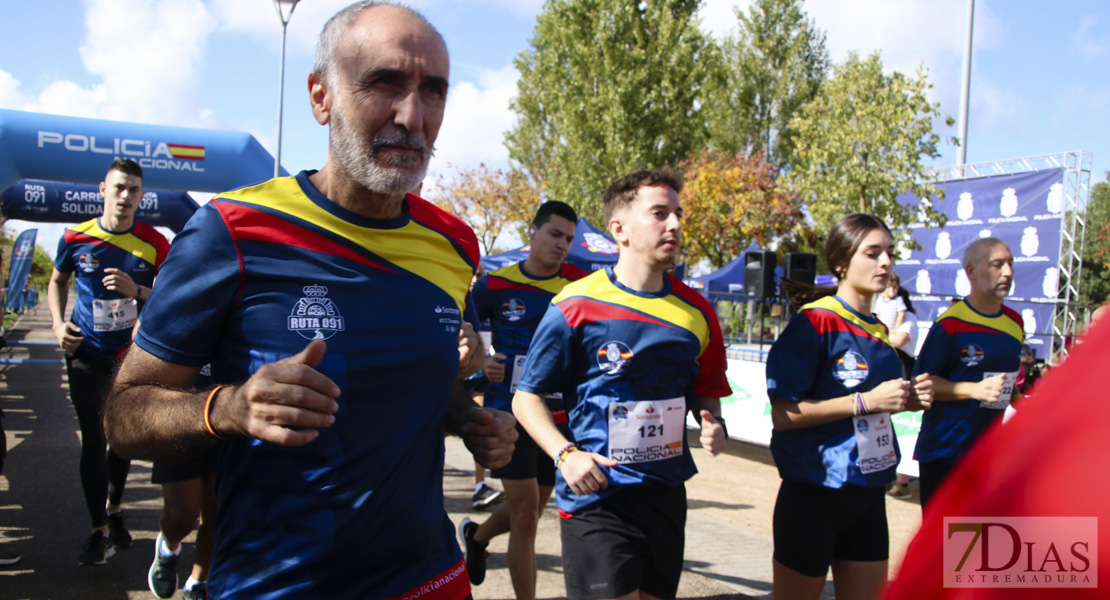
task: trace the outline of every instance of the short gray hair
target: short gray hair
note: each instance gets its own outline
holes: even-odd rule
[[[991,237],[978,239],[971,243],[965,250],[963,257],[963,266],[965,269],[970,266],[978,264],[991,249],[998,245],[1006,246],[1005,242],[997,238]]]
[[[334,73],[334,53],[340,39],[345,31],[363,11],[378,6],[392,6],[406,11],[418,19],[432,31],[446,47],[445,41],[442,35],[427,19],[424,15],[404,3],[393,0],[360,0],[349,5],[338,12],[327,21],[318,37],[316,55],[313,71],[322,76],[325,82],[331,83]]]

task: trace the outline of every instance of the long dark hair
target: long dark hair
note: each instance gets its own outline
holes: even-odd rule
[[[902,297],[907,311],[916,315],[916,312],[913,306],[908,290],[900,285],[899,286],[898,296]]]
[[[850,262],[863,240],[872,230],[881,228],[890,234],[890,230],[881,219],[873,215],[858,213],[843,216],[831,229],[825,243],[825,256],[828,267],[839,280],[843,280]],[[783,278],[782,283],[783,291],[787,298],[796,308],[836,293],[838,286],[815,286]]]

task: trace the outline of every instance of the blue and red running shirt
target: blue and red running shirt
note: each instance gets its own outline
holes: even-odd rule
[[[861,314],[835,296],[826,296],[801,308],[792,318],[769,352],[766,368],[768,393],[771,397],[793,402],[834,399],[869,390],[886,381],[902,378],[901,362],[889,342],[886,327],[874,316]],[[859,450],[851,416],[817,426],[772,431],[771,450],[781,477],[788,480],[835,488],[850,484],[873,487],[884,485],[895,478],[895,467],[867,474],[862,472],[859,463]],[[895,438],[894,451],[899,452]]]
[[[84,339],[73,354],[112,362],[116,361],[121,351],[130,346],[135,317],[143,307],[143,301],[130,299],[115,291],[107,290],[102,283],[107,268],[115,268],[127,273],[136,284],[150,288],[169,250],[169,243],[163,235],[148,225],[135,221],[129,230],[118,232],[109,231],[101,226],[100,219],[96,218],[65,229],[59,241],[54,266],[59,272],[76,275],[76,296],[71,314],[71,321],[78,326]]]
[[[519,389],[536,394],[563,393],[573,440],[584,450],[613,458],[621,464],[614,467],[599,466],[607,478],[609,487],[591,495],[576,496],[566,483],[560,471],[556,471],[557,506],[565,513],[573,513],[627,487],[643,483],[679,485],[697,472],[685,441],[686,400],[699,396],[719,398],[732,394],[725,375],[726,361],[723,340],[715,312],[706,299],[669,274],[659,293],[638,292],[618,283],[610,266],[566,286],[553,300],[532,341]]]
[[[568,264],[562,264],[558,273],[549,277],[540,278],[528,274],[523,261],[494,270],[479,280],[472,291],[473,301],[481,321],[489,320],[493,346],[498,352],[506,355],[506,369],[504,381],[497,383],[491,382],[486,389],[484,406],[497,409],[511,411],[512,396],[515,391],[514,381],[519,381],[521,369],[516,368],[518,362],[522,365],[532,339],[553,298],[569,283],[584,278],[588,273]]]
[[[444,443],[441,424],[458,370],[458,336],[468,289],[479,256],[476,235],[459,219],[410,194],[400,217],[374,220],[346,210],[322,195],[303,172],[219,195],[196,213],[175,242],[134,342],[154,356],[176,364],[198,366],[210,362],[214,384],[243,382],[262,366],[297,354],[313,339],[325,340],[328,352],[317,369],[341,388],[335,422],[305,447],[287,448],[239,436],[223,443],[217,485],[219,508],[210,592],[219,598],[392,598],[412,594],[432,600],[459,600],[471,592],[461,554],[445,509],[442,482]]]
[[[1024,336],[1023,321],[1017,312],[1005,306],[995,315],[983,315],[963,299],[942,314],[932,326],[923,344],[915,365],[915,374],[926,373],[939,376],[954,382],[980,382],[987,373],[1015,373],[1020,376],[1020,352]],[[914,458],[920,462],[930,462],[938,460],[954,461],[963,456],[974,441],[1002,414],[1004,410],[982,407],[978,399],[934,402],[930,409],[924,412]]]

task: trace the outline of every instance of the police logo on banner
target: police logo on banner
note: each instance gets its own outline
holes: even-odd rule
[[[970,294],[971,290],[971,284],[965,270],[961,269],[956,269],[955,287],[957,295],[962,296],[966,296]]]
[[[1017,213],[1018,207],[1018,197],[1014,188],[1007,188],[1003,190],[1003,194],[1000,203],[1000,211],[1003,216],[1008,218],[1013,216]]]
[[[970,344],[961,350],[960,359],[966,366],[974,366],[980,363],[984,358],[984,350],[980,347],[974,344]]]
[[[897,247],[898,247],[898,254],[899,260],[909,260],[913,254],[913,248],[910,240],[899,240]]]
[[[869,371],[868,365],[863,357],[859,354],[852,351],[847,351],[833,364],[833,376],[838,380],[847,388],[852,388],[860,384],[867,378]]]
[[[517,298],[511,298],[502,304],[502,315],[507,321],[514,322],[520,320],[525,314],[526,308],[524,302]]]
[[[1027,308],[1022,310],[1021,314],[1023,322],[1023,330],[1028,335],[1033,335],[1037,333],[1037,327],[1035,311]]]
[[[915,289],[920,294],[931,294],[932,290],[932,285],[929,272],[924,269],[919,269],[915,281]]]
[[[965,192],[960,194],[957,206],[957,215],[960,220],[968,220],[973,216],[974,206],[971,192]]]
[[[1039,248],[1039,240],[1036,227],[1026,227],[1021,240],[1020,247],[1021,251],[1024,256],[1029,257],[1036,255]]]
[[[1059,278],[1059,269],[1055,267],[1050,267],[1045,269],[1045,273],[1042,285],[1042,290],[1045,298],[1056,298],[1058,294]]]
[[[329,288],[319,285],[314,285],[301,288],[305,296],[298,300],[288,318],[288,329],[307,339],[318,339],[325,340],[344,330],[344,320],[332,301],[326,297]]]
[[[940,232],[938,235],[935,247],[935,254],[938,259],[946,259],[950,256],[952,248],[949,232]]]
[[[621,373],[626,369],[632,358],[633,354],[629,347],[621,342],[615,341],[610,341],[597,351],[597,362],[602,371],[610,375],[615,375]]]
[[[1050,213],[1059,215],[1063,211],[1064,205],[1063,185],[1060,183],[1055,183],[1050,188],[1050,190],[1046,200],[1047,209]]]

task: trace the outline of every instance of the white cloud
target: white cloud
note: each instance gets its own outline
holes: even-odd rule
[[[477,82],[461,81],[453,83],[449,96],[443,123],[437,139],[437,151],[430,168],[433,173],[447,175],[456,168],[466,165],[476,166],[479,161],[500,169],[508,166],[508,152],[502,144],[503,133],[512,127],[515,118],[509,107],[509,103],[516,93],[518,74],[514,67],[507,66],[497,70],[484,71]]]
[[[1027,111],[1027,103],[1021,94],[1006,90],[983,78],[973,77],[971,85],[969,126],[977,130],[987,130],[1006,131],[1008,135],[1013,135],[1021,130]]]
[[[738,21],[736,14],[737,8],[747,12],[752,0],[705,0],[697,15],[701,18],[703,30],[709,32],[711,36],[717,39],[723,39],[730,34],[737,33]]]
[[[195,91],[204,57],[204,49],[215,22],[201,0],[91,0],[85,4],[86,37],[79,51],[86,70],[100,80],[86,88],[72,81],[56,80],[48,84],[33,98],[17,94],[18,82],[0,77],[0,102],[18,109],[72,116],[191,126],[210,125],[210,116],[206,118]]]
[[[19,108],[27,101],[19,90],[21,83],[6,71],[0,70],[0,108]]]
[[[1107,55],[1107,42],[1103,39],[1096,38],[1095,34],[1099,20],[1097,16],[1090,15],[1083,18],[1079,28],[1072,40],[1072,47],[1083,55],[1087,60],[1097,60]]]

